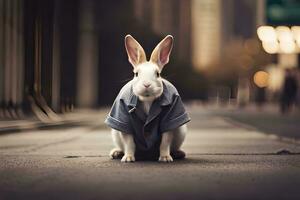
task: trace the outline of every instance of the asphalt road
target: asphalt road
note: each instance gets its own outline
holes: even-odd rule
[[[0,199],[173,199],[296,199],[300,199],[300,144],[284,142],[272,135],[268,135],[254,129],[249,129],[232,122],[206,109],[200,109],[190,108],[192,120],[190,124],[189,134],[183,148],[187,153],[187,159],[166,164],[150,161],[130,163],[122,163],[118,160],[109,160],[108,153],[112,146],[109,130],[99,126],[103,119],[96,120],[88,126],[64,129],[44,130],[5,135],[0,135]]]

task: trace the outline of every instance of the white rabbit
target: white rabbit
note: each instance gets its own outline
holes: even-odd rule
[[[129,60],[133,67],[134,78],[123,87],[115,101],[113,106],[106,120],[106,124],[112,128],[112,136],[115,147],[110,153],[111,158],[115,158],[123,155],[121,162],[134,162],[137,149],[141,149],[144,152],[148,152],[149,149],[159,148],[159,156],[158,160],[164,162],[173,162],[172,155],[176,158],[176,152],[181,157],[185,156],[184,152],[179,149],[184,141],[187,131],[186,123],[190,120],[186,112],[176,89],[171,83],[161,77],[160,74],[164,66],[168,63],[173,44],[173,37],[170,35],[166,36],[156,47],[153,51],[151,55],[150,61],[147,61],[145,53],[141,45],[130,35],[125,36],[125,45]]]

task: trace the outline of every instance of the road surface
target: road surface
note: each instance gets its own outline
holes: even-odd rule
[[[130,163],[122,163],[118,160],[109,160],[108,153],[112,146],[109,130],[98,125],[104,120],[102,116],[87,125],[61,129],[41,130],[5,135],[0,135],[0,199],[150,199],[252,199],[300,199],[300,144],[281,141],[275,136],[242,126],[231,121],[204,108],[194,108],[189,109],[192,119],[189,128],[189,133],[183,148],[187,153],[187,159],[168,163],[161,163],[149,161]]]

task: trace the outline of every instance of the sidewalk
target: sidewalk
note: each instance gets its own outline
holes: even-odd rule
[[[206,105],[198,104],[188,104],[187,108],[190,113],[192,120],[190,124],[197,127],[202,128],[197,125],[199,123],[193,119],[199,116],[204,117],[207,115],[214,115],[219,116],[230,122],[235,124],[236,126],[240,126],[247,129],[260,131],[266,134],[273,135],[284,141],[294,142],[300,144],[300,110],[293,109],[294,111],[283,116],[279,111],[278,106],[273,104],[268,104],[259,109],[254,105],[250,105],[242,109],[240,109],[235,106],[225,106],[213,104]],[[106,127],[103,120],[98,119],[104,119],[109,111],[109,108],[101,108],[103,109],[93,110],[89,109],[85,110],[75,110],[74,112],[58,115],[60,120],[46,123],[32,117],[25,120],[5,120],[7,121],[0,120],[0,135],[2,134],[42,129],[61,128],[84,125],[95,124],[103,128]]]
[[[104,123],[98,119],[102,119],[108,114],[108,108],[104,108],[96,110],[88,109],[79,109],[69,113],[63,114],[58,114],[56,119],[54,121],[44,122],[41,121],[35,117],[27,117],[26,119],[18,120],[0,120],[0,135],[3,134],[19,132],[24,131],[31,131],[40,129],[61,128],[72,126],[79,126],[88,125],[92,123],[98,122],[100,126],[104,126]]]
[[[189,109],[193,115],[201,114],[201,112],[206,113],[213,115],[219,116],[238,126],[251,130],[261,131],[263,133],[275,136],[282,140],[287,141],[294,142],[300,144],[300,110],[295,108],[292,112],[282,115],[279,111],[278,105],[274,104],[268,104],[260,108],[253,104],[243,108],[239,108],[235,106],[219,105],[213,104],[201,106],[193,104]],[[194,109],[199,111],[197,112],[193,112]]]

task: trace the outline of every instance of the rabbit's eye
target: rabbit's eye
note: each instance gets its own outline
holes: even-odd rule
[[[138,75],[137,71],[135,74],[134,72],[134,76],[137,77]]]
[[[158,72],[156,72],[156,76],[159,77],[160,77],[160,73]]]

